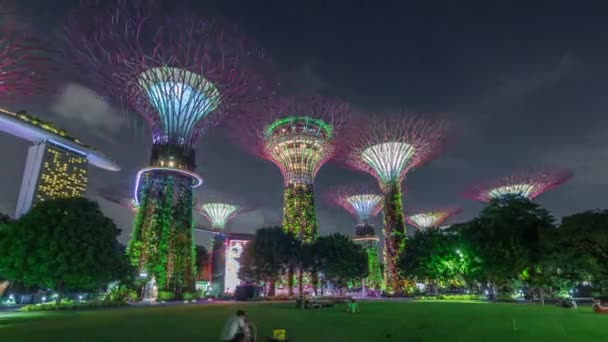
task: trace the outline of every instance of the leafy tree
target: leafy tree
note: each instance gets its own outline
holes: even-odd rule
[[[589,211],[564,217],[558,231],[557,240],[557,247],[561,252],[562,257],[566,259],[562,265],[575,265],[577,270],[586,274],[594,279],[596,283],[604,286],[608,286],[608,210],[597,211]],[[576,274],[574,278],[580,278],[582,274]],[[570,271],[569,275],[574,275]]]
[[[357,280],[364,278],[368,275],[367,259],[367,255],[363,248],[355,243],[348,237],[341,234],[335,233],[331,235],[319,237],[313,244],[311,248],[320,272],[337,287],[341,289],[346,286],[348,281]]]
[[[26,214],[9,226],[4,226],[0,239],[0,270],[7,278],[21,282],[27,286],[38,286],[53,289],[59,293],[58,302],[63,291],[73,289],[96,289],[108,282],[123,277],[129,268],[126,265],[127,261],[116,238],[120,233],[112,220],[103,215],[96,203],[84,198],[65,198],[41,202]]]
[[[555,233],[554,219],[548,211],[525,198],[513,196],[509,196],[493,201],[483,209],[479,217],[461,227],[460,232],[466,248],[479,258],[486,279],[490,282],[493,296],[497,296],[499,286],[503,292],[508,292],[510,282],[520,277],[525,271],[538,273],[543,271],[539,268],[545,251],[544,240],[548,236]]]
[[[284,275],[293,263],[294,255],[298,253],[293,251],[298,247],[297,241],[291,234],[285,233],[281,227],[268,227],[257,230],[254,239],[245,247],[240,259],[241,266],[239,270],[239,277],[250,282],[266,282],[269,296],[274,295],[276,282],[281,275]]]
[[[443,232],[436,228],[424,230],[418,230],[408,241],[399,259],[399,264],[402,274],[409,278],[415,278],[419,280],[427,282],[431,293],[437,294],[437,288],[440,283],[446,283],[463,282],[464,276],[468,271],[469,265],[469,256],[458,247],[456,235]]]

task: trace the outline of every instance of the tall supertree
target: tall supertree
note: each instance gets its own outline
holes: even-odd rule
[[[356,218],[355,235],[352,240],[361,244],[366,251],[368,256],[368,268],[369,274],[363,284],[369,288],[380,289],[382,284],[382,278],[377,246],[378,237],[376,235],[370,219],[376,216],[382,209],[382,196],[377,191],[365,186],[346,186],[333,189],[326,193],[326,198],[332,203],[343,208]]]
[[[128,250],[132,263],[155,280],[160,288],[180,293],[194,290],[194,267],[192,230],[193,188],[201,184],[202,180],[195,172],[195,149],[198,138],[226,114],[238,112],[237,104],[253,81],[249,73],[239,66],[244,59],[257,57],[257,53],[244,44],[237,32],[196,16],[180,15],[174,16],[155,2],[119,1],[104,1],[85,6],[71,15],[65,30],[66,43],[76,62],[97,90],[138,113],[149,123],[152,134],[152,148],[149,166],[139,171],[136,180],[134,197],[139,207],[134,223]]]
[[[411,210],[405,218],[407,222],[419,229],[437,228],[446,220],[450,217],[459,214],[463,209],[456,207],[449,207],[447,208],[438,208],[415,210]]]
[[[384,231],[384,290],[389,293],[393,293],[398,289],[400,280],[397,270],[397,259],[404,246],[406,230],[403,211],[401,184],[408,171],[433,157],[438,152],[438,148],[445,139],[447,127],[445,121],[434,121],[406,113],[387,119],[372,119],[355,130],[351,136],[344,140],[350,152],[346,161],[353,168],[367,172],[374,176],[378,182],[383,195]]]
[[[499,199],[507,195],[520,196],[531,200],[548,190],[552,189],[566,182],[574,175],[570,170],[557,169],[553,170],[549,169],[539,169],[537,170],[519,171],[512,175],[504,177],[488,182],[482,182],[473,186],[467,191],[463,195],[468,198],[484,202],[489,202],[494,199]]]
[[[307,244],[317,237],[317,227],[314,197],[314,178],[323,164],[336,155],[336,139],[343,139],[340,135],[350,112],[350,106],[341,102],[315,96],[315,97],[278,100],[265,107],[261,116],[253,123],[249,121],[243,125],[246,132],[243,136],[245,144],[261,157],[271,161],[278,166],[284,177],[284,187],[283,229],[290,232]]]
[[[222,202],[204,202],[196,205],[196,211],[202,215],[210,224],[210,229],[204,229],[214,234],[213,235],[211,261],[211,267],[212,277],[211,282],[213,291],[216,295],[220,295],[224,292],[225,284],[225,239],[224,230],[228,221],[237,216],[254,209],[250,207],[245,207],[234,204]]]
[[[49,78],[48,71],[52,70],[52,55],[51,50],[44,46],[42,42],[31,37],[24,33],[17,30],[11,25],[2,24],[0,27],[0,100],[5,101],[14,101],[26,96],[38,93],[46,88]],[[2,19],[2,13],[0,13],[0,22]]]

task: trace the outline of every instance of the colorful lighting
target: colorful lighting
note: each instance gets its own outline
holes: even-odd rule
[[[419,229],[426,229],[436,227],[440,227],[441,224],[450,217],[455,215],[463,211],[459,208],[447,208],[445,209],[435,209],[423,210],[413,213],[405,218],[407,221]]]
[[[201,205],[197,208],[200,214],[202,215],[211,223],[212,229],[217,230],[223,230],[227,222],[234,217],[239,213],[239,207],[234,205],[223,203],[207,203]]]
[[[195,188],[203,184],[203,179],[195,173],[184,170],[165,167],[149,167],[140,170],[136,175],[136,179],[133,199],[134,199],[135,203],[139,206],[140,202],[139,199],[141,179],[142,175],[150,172],[159,171],[167,171],[171,173],[174,172],[178,174],[184,175],[192,178],[192,188]]]

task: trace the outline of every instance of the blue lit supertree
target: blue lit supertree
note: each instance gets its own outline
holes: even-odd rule
[[[194,290],[194,267],[192,230],[193,188],[201,184],[202,180],[195,172],[195,149],[198,138],[227,114],[238,112],[253,78],[247,69],[240,67],[243,60],[260,57],[257,50],[248,48],[237,31],[193,15],[172,15],[163,8],[147,2],[109,1],[86,4],[70,16],[65,32],[69,52],[95,89],[142,116],[149,123],[152,134],[152,148],[149,166],[139,171],[136,180],[134,197],[139,209],[135,218],[128,250],[133,265],[155,279],[160,288],[180,293]]]
[[[343,186],[331,190],[326,193],[326,197],[330,203],[341,207],[346,210],[357,219],[353,241],[361,244],[368,254],[368,268],[369,274],[364,283],[367,287],[379,290],[382,283],[382,278],[378,254],[377,244],[378,238],[375,233],[371,220],[375,216],[382,210],[382,196],[375,190],[370,187],[364,186]]]

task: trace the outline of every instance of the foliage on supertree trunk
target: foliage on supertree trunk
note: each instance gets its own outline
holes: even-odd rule
[[[401,189],[400,184],[392,182],[382,187],[384,198],[384,203],[383,207],[384,215],[384,227],[383,231],[384,237],[384,254],[385,258],[384,277],[384,282],[383,287],[386,292],[392,293],[398,290],[398,284],[400,280],[397,268],[397,262],[400,254],[404,247],[406,230],[404,219]]]
[[[379,261],[378,252],[377,246],[375,242],[367,245],[365,249],[368,257],[368,270],[369,274],[365,281],[367,287],[369,288],[380,289],[382,285],[382,274]]]
[[[312,242],[317,236],[317,227],[313,188],[313,184],[289,184],[284,191],[284,206],[283,229],[288,233],[292,233],[302,241],[308,243]]]

